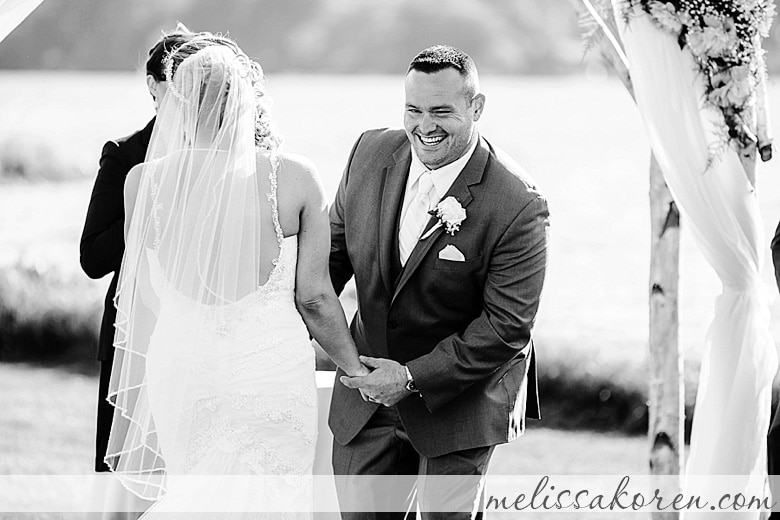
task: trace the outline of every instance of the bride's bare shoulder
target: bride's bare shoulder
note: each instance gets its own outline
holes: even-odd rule
[[[286,152],[279,152],[280,165],[280,169],[290,173],[297,173],[305,175],[317,175],[316,167],[312,161],[303,155]]]
[[[316,167],[312,161],[302,155],[285,152],[279,154],[280,164],[279,162],[278,180],[280,191],[297,192],[298,198],[304,199],[308,199],[321,193],[322,187],[319,174]]]

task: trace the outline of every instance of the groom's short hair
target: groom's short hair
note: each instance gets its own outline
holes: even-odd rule
[[[471,57],[460,49],[447,45],[436,45],[423,50],[417,54],[410,63],[407,74],[413,70],[415,70],[426,73],[434,73],[449,68],[456,70],[464,78],[467,97],[469,101],[479,92],[479,82],[477,69],[475,63]]]
[[[164,62],[165,57],[183,44],[188,42],[197,34],[186,30],[182,30],[178,29],[172,32],[164,34],[149,51],[149,56],[146,63],[146,74],[152,76],[156,82],[161,82],[166,80]]]

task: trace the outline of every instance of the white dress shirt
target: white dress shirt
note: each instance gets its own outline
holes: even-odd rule
[[[437,198],[432,203],[432,207],[435,207],[441,199],[448,191],[471,157],[479,140],[479,135],[477,134],[470,148],[465,154],[455,161],[437,169],[430,170],[419,160],[412,146],[412,159],[409,174],[406,185],[400,222],[403,223],[408,209],[417,192],[417,182],[421,175],[426,171],[430,171]]]

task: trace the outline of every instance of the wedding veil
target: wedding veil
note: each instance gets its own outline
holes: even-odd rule
[[[186,460],[172,460],[164,448],[174,437],[170,432],[188,431],[192,412],[186,408],[197,388],[197,377],[188,372],[186,359],[199,359],[203,349],[219,349],[221,345],[201,340],[204,331],[219,332],[229,322],[233,306],[264,284],[280,251],[273,223],[275,198],[267,195],[276,187],[267,174],[276,169],[275,138],[269,130],[261,99],[262,70],[228,40],[201,38],[179,47],[167,60],[167,91],[161,103],[145,161],[128,175],[140,175],[139,187],[132,214],[126,214],[129,224],[115,302],[117,313],[114,361],[108,399],[116,407],[105,461],[129,490],[146,499],[156,500],[165,492],[165,474],[186,466]],[[183,368],[174,382],[166,381],[165,407],[161,408],[154,387],[161,382],[148,362],[161,346],[174,351]]]

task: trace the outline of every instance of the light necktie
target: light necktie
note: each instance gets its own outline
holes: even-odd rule
[[[406,263],[421,235],[430,217],[428,213],[432,205],[436,203],[436,192],[430,171],[425,171],[419,178],[417,182],[417,193],[408,208],[400,227],[399,236],[399,250],[401,263],[404,267]]]

